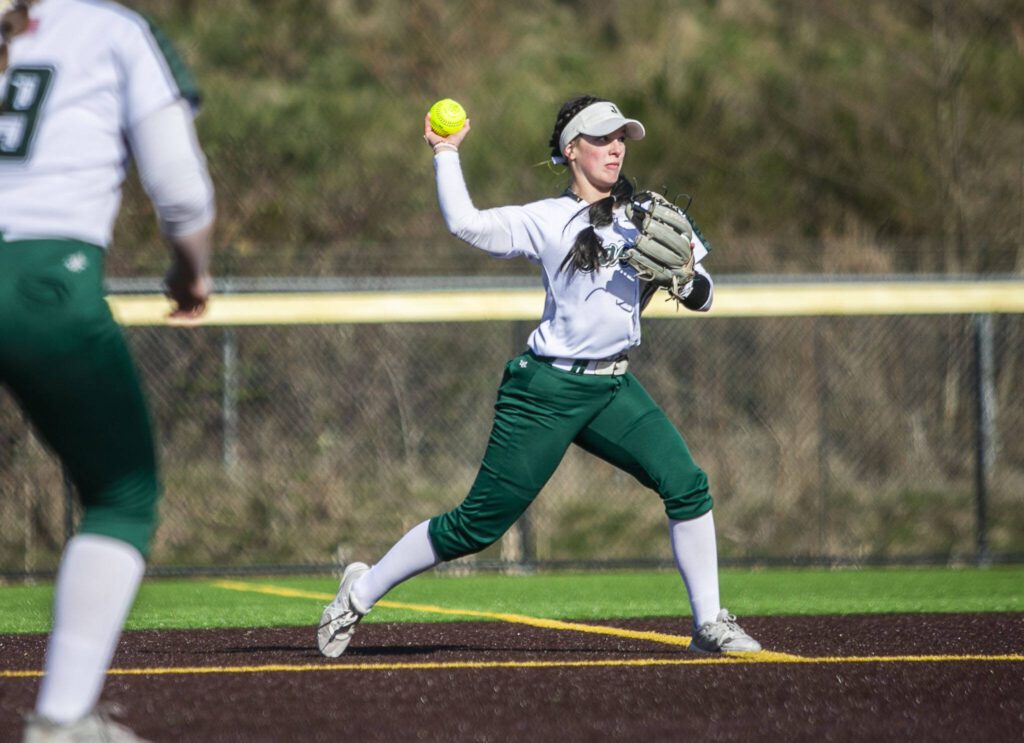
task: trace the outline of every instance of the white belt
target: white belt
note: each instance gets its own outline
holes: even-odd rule
[[[628,368],[628,358],[624,357],[613,359],[585,360],[566,358],[559,358],[551,359],[548,363],[554,368],[577,374],[610,375],[621,375],[626,373]]]

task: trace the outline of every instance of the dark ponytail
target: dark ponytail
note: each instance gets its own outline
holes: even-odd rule
[[[598,269],[601,265],[606,253],[602,242],[596,233],[596,229],[611,224],[613,208],[631,199],[634,192],[633,184],[620,174],[609,196],[597,201],[585,208],[588,212],[590,226],[577,233],[573,246],[559,267],[559,271],[568,268],[570,272],[580,271],[588,273]]]

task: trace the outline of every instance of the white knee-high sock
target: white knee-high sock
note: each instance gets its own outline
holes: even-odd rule
[[[83,717],[96,705],[125,620],[145,571],[145,561],[137,549],[125,542],[109,537],[92,534],[82,534],[72,538],[65,549],[56,581],[52,630],[47,646],[44,677],[36,704],[36,713],[59,723],[70,723]]]
[[[428,521],[424,521],[411,529],[366,573],[355,583],[352,590],[356,603],[368,611],[382,597],[396,585],[440,563],[439,559],[430,541],[428,531]]]
[[[670,519],[670,537],[676,564],[685,584],[689,596],[695,628],[699,628],[703,623],[715,621],[721,609],[720,602],[716,536],[712,511],[695,519],[682,521]]]

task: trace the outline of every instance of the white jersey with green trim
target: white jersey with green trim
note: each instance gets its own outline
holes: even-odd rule
[[[119,206],[129,154],[127,142],[133,127],[148,115],[184,97],[196,105],[199,97],[183,66],[164,38],[142,16],[118,4],[101,0],[43,0],[31,6],[29,28],[10,42],[10,65],[0,80],[0,231],[7,240],[42,238],[71,238],[107,247]]]
[[[434,158],[438,195],[442,213],[451,232],[468,243],[497,257],[508,258],[521,256],[540,266],[546,295],[541,321],[526,342],[531,351],[543,357],[582,359],[605,359],[619,355],[640,344],[641,336],[642,285],[633,268],[619,260],[622,251],[633,245],[639,233],[620,207],[614,210],[612,224],[596,230],[608,255],[605,265],[591,272],[573,272],[561,267],[579,232],[589,226],[588,207],[567,196],[542,200],[522,205],[479,210],[474,207],[464,181],[458,153],[442,150]],[[710,277],[699,262],[708,252],[699,241],[694,250],[696,269],[710,281]]]

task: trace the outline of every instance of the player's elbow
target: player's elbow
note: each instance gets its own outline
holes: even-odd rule
[[[713,303],[714,294],[713,287],[713,283],[709,276],[698,272],[694,277],[694,281],[693,288],[689,295],[683,300],[683,305],[688,309],[699,312],[705,312],[709,311]]]
[[[156,210],[162,232],[170,238],[192,233],[209,225],[214,219],[214,191],[203,154],[196,138],[188,103],[177,101],[140,120],[131,130],[132,146],[141,181]]]
[[[474,210],[453,214],[445,214],[445,221],[448,231],[454,236],[467,242],[471,242],[479,237],[480,229],[479,211]]]
[[[161,232],[171,237],[176,237],[191,234],[212,224],[215,214],[215,206],[213,189],[205,169],[194,168],[177,171],[175,176],[151,185],[150,195],[159,219]]]

